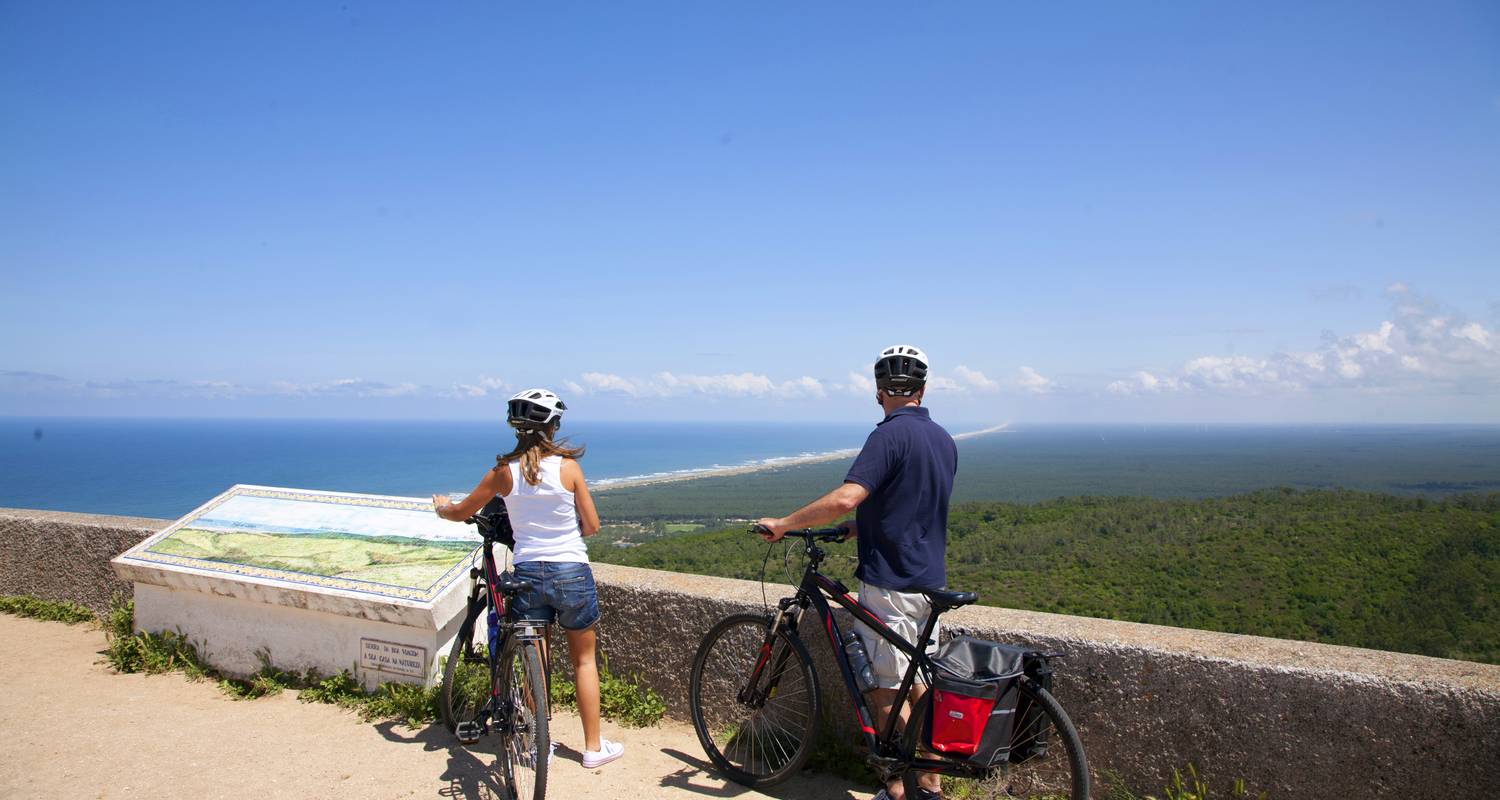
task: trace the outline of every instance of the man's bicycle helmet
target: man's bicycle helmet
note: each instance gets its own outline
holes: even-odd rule
[[[906,345],[897,345],[883,349],[874,366],[874,378],[877,387],[888,394],[902,396],[908,396],[914,394],[925,386],[928,372],[927,356],[917,347]]]
[[[521,429],[538,429],[545,428],[559,421],[566,406],[557,395],[547,389],[529,389],[517,393],[511,397],[507,404],[508,422],[511,426]]]

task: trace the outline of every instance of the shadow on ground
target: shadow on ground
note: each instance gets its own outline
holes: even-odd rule
[[[442,797],[466,800],[495,800],[507,797],[491,770],[496,754],[486,750],[466,747],[457,743],[446,728],[437,724],[431,724],[412,735],[404,735],[397,731],[397,721],[383,721],[374,726],[383,738],[391,742],[407,744],[420,744],[426,752],[442,751],[447,754],[446,768],[438,779],[448,783],[439,793]]]
[[[853,791],[846,789],[831,790],[820,781],[818,785],[810,785],[807,774],[792,777],[784,784],[754,790],[722,778],[708,761],[672,748],[664,748],[660,751],[685,765],[660,780],[660,786],[715,798],[733,798],[754,791],[761,795],[782,800],[811,800],[816,797],[820,800],[854,800],[858,797]]]

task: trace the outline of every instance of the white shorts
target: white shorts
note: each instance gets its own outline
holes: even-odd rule
[[[902,592],[862,583],[858,598],[860,603],[882,622],[907,641],[915,643],[931,612],[930,600],[921,592]],[[870,660],[876,688],[897,689],[910,663],[910,658],[864,624],[856,621],[856,629],[864,644]],[[940,625],[932,631],[926,650],[930,656],[936,653]],[[914,681],[919,684],[923,682],[919,672]]]

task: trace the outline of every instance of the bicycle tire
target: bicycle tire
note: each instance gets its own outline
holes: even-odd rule
[[[445,663],[442,677],[440,710],[444,724],[450,732],[454,732],[458,723],[472,720],[487,700],[489,692],[487,645],[474,643],[473,634],[478,615],[473,620],[466,620],[455,639]],[[473,670],[480,670],[485,677],[481,686]],[[464,688],[477,690],[479,694],[472,697]]]
[[[502,735],[497,759],[510,800],[542,800],[545,796],[551,750],[549,727],[550,703],[539,643],[535,641],[522,641],[509,646],[497,663],[495,680],[501,681],[501,698],[510,700],[505,704],[511,712],[511,720]]]
[[[778,784],[800,770],[811,754],[820,718],[821,702],[819,683],[806,647],[796,634],[783,628],[772,645],[767,664],[782,666],[778,675],[773,675],[774,666],[764,668],[765,686],[775,680],[775,690],[756,709],[739,701],[737,696],[759,657],[772,618],[747,612],[722,619],[703,638],[693,660],[690,682],[690,710],[697,737],[713,765],[732,781],[756,789]],[[734,755],[743,756],[736,765]]]
[[[1044,753],[1019,763],[1006,762],[984,778],[969,780],[972,784],[962,796],[976,800],[996,798],[1030,798],[1034,800],[1089,800],[1090,780],[1086,757],[1077,730],[1054,696],[1027,678],[1020,683],[1020,692],[1041,708],[1048,722],[1041,735],[1049,737]],[[920,724],[908,724],[903,737],[903,752],[915,753],[925,741],[932,695],[928,691],[913,711],[913,718]],[[917,797],[920,772],[909,770],[902,775],[907,797]],[[1023,744],[1019,739],[1028,732],[1017,731],[1012,742],[1013,750]]]

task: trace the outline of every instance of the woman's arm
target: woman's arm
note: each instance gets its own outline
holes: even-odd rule
[[[576,510],[582,535],[586,537],[594,535],[600,529],[600,521],[581,469],[574,459],[564,459],[561,471],[561,477],[564,488],[574,493]]]
[[[447,495],[433,495],[433,501],[437,515],[444,519],[455,521],[463,521],[479,511],[487,503],[497,495],[509,494],[510,488],[510,470],[497,467],[489,471],[460,504],[450,504]]]

